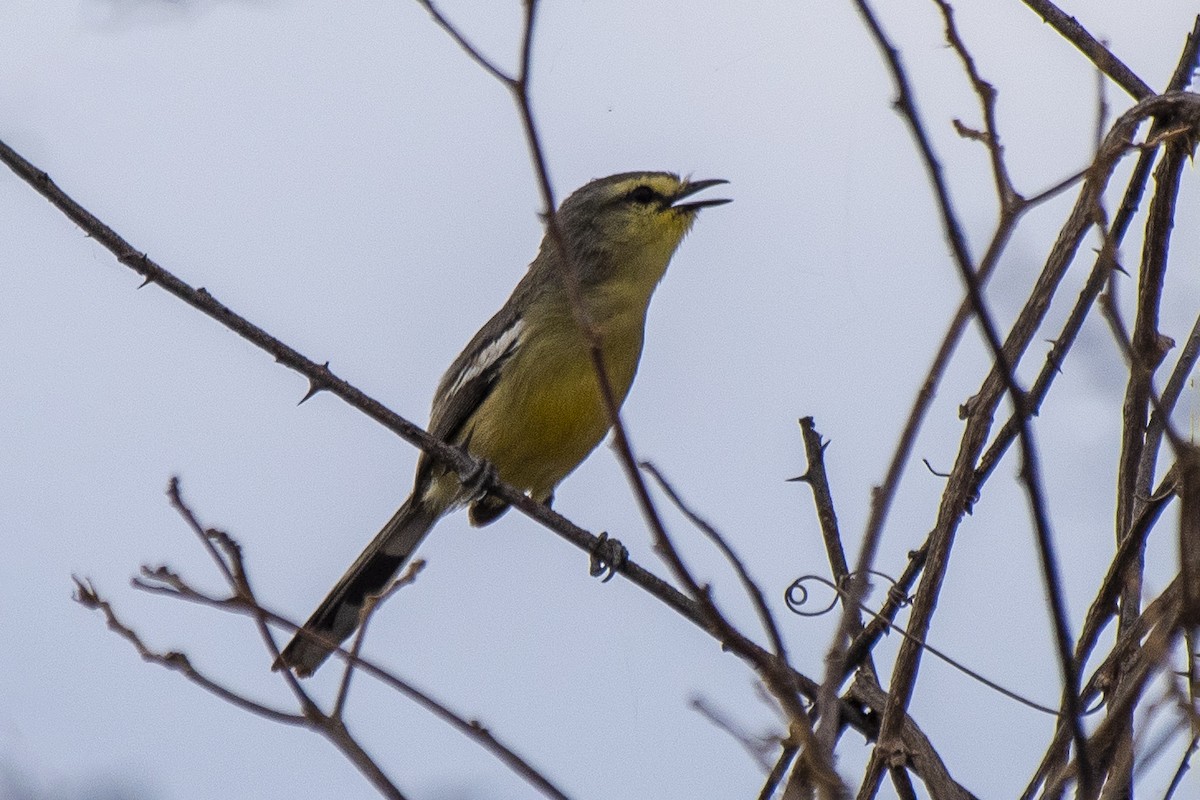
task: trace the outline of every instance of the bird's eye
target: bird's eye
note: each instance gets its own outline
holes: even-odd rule
[[[661,196],[655,190],[648,186],[644,185],[639,185],[628,193],[627,197],[630,201],[641,204],[648,204],[659,200]]]

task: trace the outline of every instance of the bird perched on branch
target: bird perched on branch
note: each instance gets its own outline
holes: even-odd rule
[[[535,259],[504,306],[477,332],[445,373],[434,395],[428,432],[493,467],[498,479],[542,502],[550,502],[555,488],[597,446],[609,430],[611,421],[581,319],[586,319],[600,343],[603,364],[617,409],[623,403],[634,377],[642,350],[645,320],[650,299],[676,249],[702,208],[727,203],[728,199],[685,200],[723,180],[691,181],[666,172],[629,172],[594,180],[568,196],[554,216],[561,241],[548,229]],[[358,627],[366,598],[380,592],[403,566],[438,519],[451,510],[467,504],[472,525],[487,525],[509,507],[502,499],[465,484],[455,471],[424,452],[419,459],[412,493],[353,564],[282,653],[274,668],[289,668],[307,677]]]

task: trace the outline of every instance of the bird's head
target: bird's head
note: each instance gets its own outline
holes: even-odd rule
[[[634,280],[651,289],[661,278],[672,255],[702,208],[727,203],[728,199],[686,200],[704,189],[727,182],[719,179],[694,181],[666,172],[628,172],[594,180],[572,193],[561,205],[556,215],[559,228],[570,250],[581,281],[585,285],[620,280],[624,282]]]

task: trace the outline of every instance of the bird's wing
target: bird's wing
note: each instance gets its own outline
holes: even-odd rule
[[[429,428],[430,434],[446,442],[465,444],[470,431],[466,428],[472,416],[494,388],[505,366],[520,345],[526,322],[512,314],[508,305],[478,331],[444,375],[434,398]],[[423,455],[418,470],[419,480],[428,476],[431,465],[430,459]]]

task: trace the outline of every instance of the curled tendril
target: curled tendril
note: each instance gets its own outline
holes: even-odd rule
[[[785,591],[784,599],[789,610],[798,615],[806,617],[817,617],[828,613],[836,607],[839,596],[845,597],[845,586],[854,576],[864,574],[856,571],[847,574],[837,584],[825,577],[813,574],[804,575],[792,582]],[[810,593],[806,584],[810,582],[819,583],[831,589],[836,594],[826,607],[816,610],[810,610],[801,608],[809,601]],[[894,577],[870,568],[865,574],[880,578],[891,584],[887,595],[891,601],[901,608],[910,604],[911,599],[900,587]]]
[[[837,583],[816,574],[803,575],[792,582],[785,591],[784,598],[789,610],[800,616],[814,617],[829,613],[838,604],[838,599],[850,597],[845,586],[853,577],[865,573],[855,572],[846,575]],[[991,680],[954,659],[935,647],[911,635],[902,627],[869,608],[859,601],[857,607],[869,615],[886,623],[889,630],[896,630],[903,637],[911,640],[926,651],[972,679],[1017,702],[1048,715],[1058,717],[1060,712],[1056,709],[1033,701]],[[808,601],[810,593],[806,584],[812,582],[819,583],[831,589],[835,594],[829,605],[819,610],[802,610],[802,606]],[[891,576],[874,570],[866,570],[865,574],[882,578],[890,584],[888,599],[899,608],[910,605],[912,600]],[[1082,716],[1091,715],[1105,706],[1105,699],[1099,698],[1095,704],[1082,712]]]
[[[836,587],[828,580],[820,576],[809,574],[796,579],[786,588],[784,596],[785,602],[790,611],[800,616],[811,617],[821,616],[831,611],[837,605],[837,598],[836,594],[826,607],[816,610],[806,610],[802,608],[809,600],[809,592],[805,582],[815,581],[828,586],[836,591]]]

